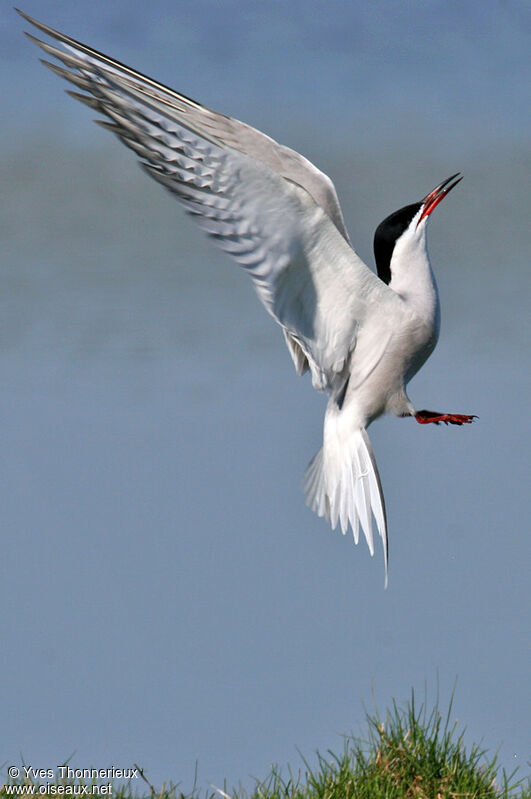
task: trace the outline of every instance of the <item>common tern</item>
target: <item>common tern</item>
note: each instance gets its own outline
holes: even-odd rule
[[[26,34],[62,66],[43,60],[50,69],[82,90],[67,93],[108,118],[99,122],[136,153],[148,174],[168,189],[216,243],[247,269],[262,304],[280,326],[298,375],[310,372],[313,388],[329,393],[324,422],[323,445],[308,466],[304,481],[307,504],[336,529],[338,522],[344,534],[350,526],[357,544],[360,525],[372,556],[374,552],[372,516],[383,544],[386,586],[388,570],[388,537],[384,497],[367,427],[383,413],[415,418],[419,423],[468,424],[475,416],[414,409],[405,388],[433,351],[439,336],[440,310],[438,293],[427,250],[427,223],[434,209],[462,179],[456,172],[421,199],[392,213],[378,226],[373,240],[377,275],[362,262],[350,242],[333,182],[304,157],[244,123],[210,109],[115,60],[19,12],[23,18],[63,46],[64,50]]]

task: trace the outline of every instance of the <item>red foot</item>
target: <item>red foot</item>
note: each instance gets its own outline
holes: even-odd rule
[[[475,415],[453,414],[442,414],[437,412],[433,412],[425,410],[422,410],[415,413],[416,421],[422,424],[434,423],[437,424],[441,423],[459,425],[471,423],[475,418],[479,418]]]

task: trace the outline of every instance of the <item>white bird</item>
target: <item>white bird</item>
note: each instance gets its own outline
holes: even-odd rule
[[[63,50],[30,36],[45,52],[62,62],[66,68],[44,61],[45,65],[84,91],[67,93],[105,115],[110,121],[97,120],[137,154],[145,171],[171,191],[204,230],[248,271],[261,302],[281,327],[298,375],[310,371],[313,387],[329,394],[324,423],[323,446],[310,463],[305,476],[306,504],[345,534],[350,525],[356,544],[361,526],[372,556],[374,552],[372,516],[383,544],[387,586],[388,544],[385,504],[377,467],[366,428],[384,413],[416,418],[421,424],[442,422],[458,425],[471,422],[475,416],[415,410],[405,390],[408,383],[432,353],[439,335],[440,312],[437,288],[427,252],[426,229],[431,212],[461,179],[457,172],[420,200],[389,215],[375,231],[374,248],[378,276],[363,263],[351,245],[333,182],[304,157],[244,123],[214,111],[107,56],[60,33],[20,12],[21,16],[64,46]]]

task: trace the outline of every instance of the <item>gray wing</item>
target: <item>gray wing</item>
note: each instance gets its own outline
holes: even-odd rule
[[[282,176],[296,183],[305,189],[330,217],[344,238],[349,241],[335,187],[329,177],[314,166],[310,161],[288,147],[281,145],[265,134],[240,121],[209,109],[193,100],[74,40],[37,21],[17,10],[27,21],[73,50],[80,57],[88,58],[92,64],[108,71],[116,71],[136,89],[169,104],[186,116],[189,121],[221,142],[262,162]],[[47,50],[53,55],[60,58],[59,52]]]
[[[350,245],[335,190],[330,179],[303,157],[243,123],[213,111],[19,12],[25,19],[67,47],[62,50],[29,36],[46,52],[61,61],[67,69],[44,61],[53,71],[75,84],[85,94],[68,93],[106,116],[110,121],[99,121],[136,153],[149,174],[172,192],[199,224],[250,273],[261,301],[282,327],[288,346],[299,375],[310,368],[315,388],[332,388],[344,370],[356,342],[356,329],[374,295],[390,291],[362,262]]]

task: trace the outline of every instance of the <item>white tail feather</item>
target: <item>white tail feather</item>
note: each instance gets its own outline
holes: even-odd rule
[[[371,554],[374,555],[372,520],[373,516],[383,544],[385,567],[385,584],[387,588],[388,568],[388,546],[385,504],[380,479],[370,441],[364,427],[347,431],[341,421],[340,415],[327,413],[323,446],[310,462],[305,475],[304,486],[308,505],[320,516],[324,516],[335,530],[339,522],[343,535],[351,527],[356,545],[359,540],[359,526],[361,526]]]

